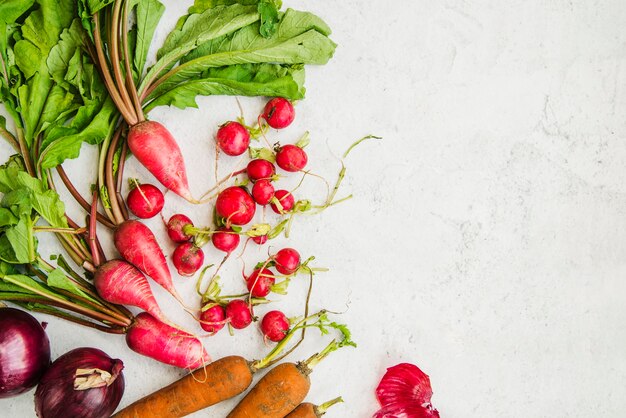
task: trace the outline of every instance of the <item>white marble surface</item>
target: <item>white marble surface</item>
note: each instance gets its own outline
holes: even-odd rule
[[[626,3],[620,0],[455,0],[341,1],[285,1],[290,6],[316,11],[329,22],[339,47],[329,66],[308,69],[308,97],[297,106],[298,118],[292,127],[274,138],[293,142],[302,131],[311,130],[310,168],[331,178],[339,167],[335,156],[354,140],[372,132],[385,140],[366,143],[349,157],[345,190],[356,198],[315,218],[299,219],[289,243],[332,270],[318,279],[312,306],[346,311],[341,320],[349,324],[360,347],[335,353],[315,371],[309,400],[318,403],[342,394],[347,403],[330,411],[328,417],[368,417],[377,409],[373,391],[385,368],[402,361],[414,362],[430,375],[435,392],[433,402],[444,417],[607,417],[626,416],[626,284],[626,29]],[[180,138],[197,194],[212,182],[212,138],[217,124],[238,114],[233,98],[203,98],[198,110],[157,109],[151,116],[163,122]],[[182,373],[134,354],[118,339],[50,319],[48,329],[55,357],[78,345],[94,345],[125,361],[127,387],[123,405],[176,379]],[[231,338],[224,332],[206,343],[215,359],[234,352],[252,358],[266,350],[253,326]],[[0,417],[33,417],[32,392],[0,403]],[[277,306],[292,314],[299,312],[305,283],[300,281]],[[166,214],[184,208],[199,224],[208,217],[206,208],[189,208],[169,195]],[[168,2],[167,18],[160,29],[161,38],[190,2]],[[223,276],[227,287],[239,289],[239,263],[230,263]],[[159,298],[175,320],[187,320],[174,303],[157,289]],[[71,173],[86,169],[93,156],[86,147],[80,160],[67,165]],[[322,183],[309,179],[301,194],[321,197]],[[193,416],[222,417],[234,402],[230,402]],[[303,358],[323,344],[316,336],[292,358]],[[242,102],[249,118],[260,110],[262,101],[250,98]],[[194,284],[179,278],[178,287],[191,301]],[[148,174],[131,163],[129,173],[148,180]],[[251,262],[264,256],[256,247],[246,257]],[[217,251],[207,251],[208,260],[218,261]],[[224,162],[224,172],[237,163]]]

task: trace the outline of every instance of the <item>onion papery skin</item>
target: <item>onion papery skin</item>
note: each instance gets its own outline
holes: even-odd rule
[[[35,393],[35,409],[38,418],[109,418],[118,406],[124,391],[125,384],[122,372],[123,364],[121,360],[111,359],[105,352],[94,348],[85,347],[72,350],[55,360],[42,378]],[[110,377],[106,382],[100,381],[85,385],[92,387],[81,390],[74,389],[78,370],[94,369],[110,373]]]
[[[0,398],[8,398],[25,392],[35,386],[50,364],[50,349],[49,340],[42,325],[31,315],[18,309],[10,308],[0,308]]]

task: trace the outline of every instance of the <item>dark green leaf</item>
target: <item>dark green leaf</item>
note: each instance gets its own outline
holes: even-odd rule
[[[163,4],[157,0],[142,0],[138,2],[136,13],[136,40],[135,44],[133,66],[138,76],[142,75],[144,68],[146,59],[155,30],[160,19],[165,10]]]

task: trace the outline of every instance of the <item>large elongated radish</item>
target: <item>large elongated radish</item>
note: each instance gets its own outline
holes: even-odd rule
[[[171,133],[159,122],[151,121],[144,121],[132,126],[129,130],[127,140],[129,148],[138,161],[152,173],[158,181],[170,190],[189,201],[195,201],[190,191],[182,152]]]
[[[107,262],[99,267],[94,276],[94,284],[100,296],[107,301],[115,304],[128,305],[139,307],[164,322],[169,322],[159,307],[148,282],[142,272],[127,262],[119,259],[115,259]]]
[[[114,243],[116,248],[124,259],[135,266],[144,273],[150,277],[176,298],[180,303],[184,305],[182,299],[174,287],[170,271],[167,265],[165,257],[152,232],[147,226],[140,222],[135,220],[129,220],[119,224],[114,233]]]
[[[175,328],[160,321],[145,311],[136,316],[135,320],[128,330],[126,336],[127,345],[135,352],[152,358],[161,362],[181,368],[195,369],[209,363],[211,359],[198,338],[193,335]]]

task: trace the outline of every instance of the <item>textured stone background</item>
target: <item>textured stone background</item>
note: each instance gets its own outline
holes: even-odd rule
[[[371,132],[385,139],[364,144],[350,155],[344,191],[356,197],[316,217],[298,219],[289,243],[332,270],[318,277],[312,305],[347,312],[339,319],[349,324],[360,347],[333,354],[315,370],[310,400],[319,403],[341,394],[347,403],[330,411],[328,417],[368,417],[378,408],[372,393],[385,368],[402,361],[417,363],[431,378],[435,392],[433,402],[444,417],[622,417],[626,412],[626,303],[626,95],[626,3],[620,0],[456,0],[340,1],[285,1],[288,6],[315,11],[328,21],[340,46],[329,66],[308,70],[308,98],[297,105],[298,118],[291,128],[270,139],[293,143],[304,130],[311,130],[310,168],[331,180],[339,168],[337,156],[354,140]],[[233,98],[203,98],[197,110],[158,109],[150,116],[165,123],[179,137],[193,177],[191,186],[198,194],[212,182],[212,138],[218,124],[238,114]],[[133,354],[120,339],[84,330],[52,319],[48,328],[55,356],[79,345],[97,346],[125,361],[127,385],[123,405],[174,380],[182,373]],[[253,327],[230,338],[225,332],[207,341],[207,349],[217,358],[234,352],[253,358],[267,350]],[[32,393],[0,403],[0,416],[33,417]],[[276,306],[295,316],[300,310],[306,283],[302,278]],[[182,209],[201,224],[208,218],[208,208],[191,208],[169,195],[166,215]],[[170,2],[160,32],[162,38],[191,1]],[[241,263],[232,261],[222,274],[226,289],[239,290]],[[158,295],[172,319],[189,323],[184,313],[160,290]],[[299,191],[301,196],[323,197],[324,183],[310,178]],[[325,343],[312,332],[309,341],[292,359],[303,359]],[[88,169],[94,154],[86,148],[80,160],[67,164],[72,173]],[[250,121],[262,106],[261,100],[247,99],[241,102]],[[232,407],[231,403],[194,415],[221,417]],[[193,281],[180,279],[177,283],[189,301],[193,301]],[[245,257],[249,265],[264,256],[266,249],[252,248]],[[129,174],[148,180],[149,174],[131,163]],[[229,159],[220,166],[224,174],[239,164]],[[219,253],[207,250],[207,260],[220,261]],[[157,221],[150,224],[162,235]]]

